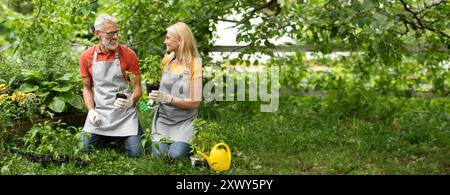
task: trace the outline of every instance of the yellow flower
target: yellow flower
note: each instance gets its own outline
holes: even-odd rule
[[[20,104],[24,104],[26,100],[26,96],[25,93],[18,91],[14,91],[14,92],[11,97],[11,99],[19,103]]]
[[[0,100],[5,101],[9,100],[11,98],[7,95],[9,94],[1,94],[0,96]]]
[[[4,84],[0,84],[0,94],[6,94],[8,90],[8,86]]]

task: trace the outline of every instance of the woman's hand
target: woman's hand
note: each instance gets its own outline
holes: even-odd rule
[[[155,106],[155,107],[151,109],[152,114],[153,113],[157,111],[158,110],[158,106]]]
[[[153,100],[157,101],[161,103],[172,103],[172,96],[162,91],[154,90],[153,89],[151,93],[149,93],[149,97]]]

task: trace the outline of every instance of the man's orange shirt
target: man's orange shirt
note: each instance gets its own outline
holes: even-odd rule
[[[97,61],[114,61],[114,52],[110,52],[107,54],[101,51],[100,45],[95,45],[82,53],[80,57],[80,71],[81,77],[92,77],[92,63],[94,55],[94,48],[97,53]],[[139,61],[134,51],[126,47],[125,45],[119,44],[117,50],[119,53],[119,57],[121,69],[122,72],[128,71],[134,74],[139,74],[140,72]]]

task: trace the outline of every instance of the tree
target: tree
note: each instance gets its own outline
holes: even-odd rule
[[[76,0],[53,1],[49,0],[33,0],[34,12],[30,14],[19,13],[12,8],[22,5],[15,3],[7,5],[3,4],[0,8],[0,24],[4,33],[0,38],[0,42],[8,42],[13,44],[14,51],[24,56],[37,48],[58,48],[62,45],[69,46],[74,43],[92,44],[91,29],[97,13],[106,12],[117,16],[120,21],[121,40],[135,50],[139,58],[144,58],[149,55],[164,55],[163,41],[166,27],[178,21],[183,21],[191,26],[206,64],[208,64],[208,53],[216,36],[216,24],[220,21],[232,22],[238,30],[237,42],[246,43],[237,63],[249,62],[244,54],[252,55],[259,52],[275,57],[273,50],[281,46],[274,45],[273,40],[285,36],[291,38],[293,45],[309,44],[313,51],[328,54],[338,49],[348,50],[351,55],[345,59],[344,68],[358,78],[351,81],[361,84],[373,82],[375,87],[383,91],[389,91],[431,82],[436,92],[448,93],[449,78],[448,71],[443,64],[449,61],[448,49],[450,45],[450,24],[449,20],[450,6],[447,0],[302,0],[238,0],[234,1],[216,0],[171,0],[167,1],[133,0],[98,1]],[[66,49],[64,48],[47,55],[53,55]]]

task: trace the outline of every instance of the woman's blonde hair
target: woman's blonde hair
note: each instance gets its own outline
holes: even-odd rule
[[[167,31],[173,33],[176,37],[180,39],[180,44],[178,47],[177,54],[179,58],[183,64],[193,64],[194,59],[200,57],[196,44],[195,39],[191,30],[188,25],[182,22],[177,22],[167,28]],[[169,55],[174,55],[173,53],[168,55],[169,58],[175,56],[171,56]]]

